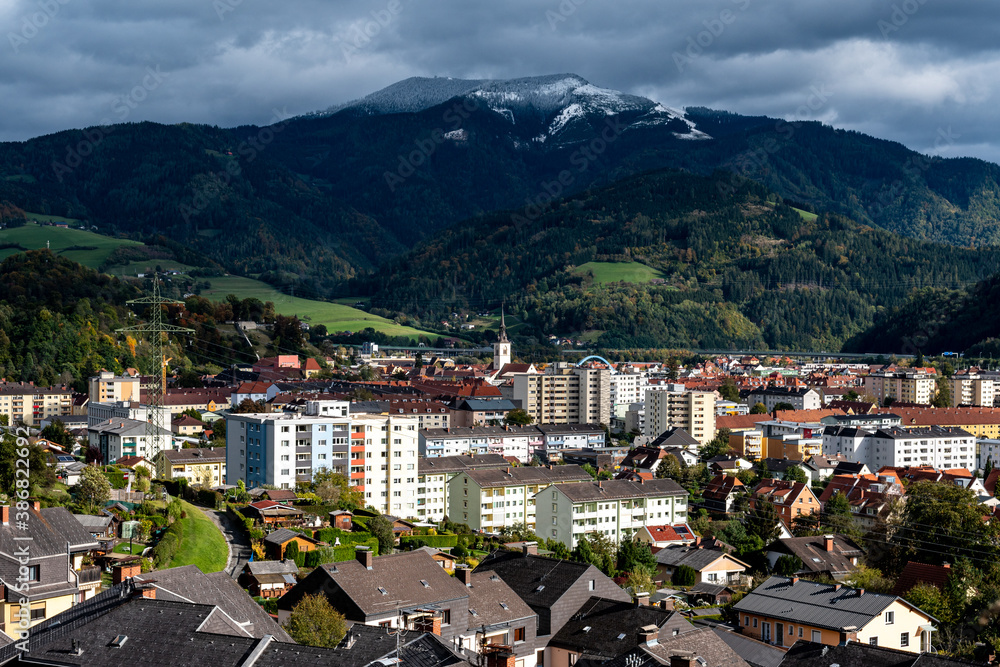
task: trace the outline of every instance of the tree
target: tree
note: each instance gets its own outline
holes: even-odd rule
[[[860,538],[862,532],[855,520],[852,512],[850,503],[846,495],[842,493],[834,493],[827,502],[823,511],[824,516],[821,522],[826,530],[835,534],[841,534],[856,539]]]
[[[906,546],[911,560],[938,565],[946,561],[952,563],[962,557],[987,562],[1000,557],[997,546],[997,538],[1000,533],[1000,528],[995,521],[984,522],[982,510],[973,491],[954,485],[927,481],[913,483],[908,486],[900,525],[895,541]]]
[[[254,413],[262,413],[267,412],[267,407],[265,401],[253,401],[247,397],[235,408],[231,411],[233,414]]]
[[[730,441],[731,430],[727,428],[721,428],[716,433],[715,437],[710,441],[699,448],[699,455],[702,460],[707,460],[719,455],[727,454],[730,450],[729,439]]]
[[[774,569],[774,573],[781,576],[791,576],[803,569],[803,563],[801,559],[794,555],[788,555],[786,554],[779,557],[775,563]]]
[[[294,607],[284,627],[290,636],[299,644],[318,647],[333,648],[337,646],[346,634],[348,627],[344,616],[335,610],[323,592],[315,595],[305,595]]]
[[[854,390],[849,390],[843,394],[843,400],[847,401],[852,402],[858,401],[861,397],[859,393]]]
[[[293,540],[286,545],[284,552],[284,559],[289,560],[295,561],[299,557],[300,553],[300,548],[298,542]]]
[[[78,499],[85,504],[89,512],[95,511],[98,506],[102,506],[111,498],[111,485],[105,474],[96,466],[88,465],[82,470],[80,480],[76,488]]]
[[[672,479],[676,480],[680,479],[683,471],[680,463],[676,456],[672,454],[667,454],[660,462],[655,471],[655,477],[658,479]]]
[[[28,479],[30,487],[50,487],[55,481],[55,473],[48,463],[46,452],[39,446],[32,444],[19,446],[18,439],[13,432],[5,432],[0,439],[0,490],[12,495],[15,491],[17,480],[22,478],[18,477],[18,460],[25,459],[21,455],[27,453]],[[24,470],[23,462],[19,469]]]
[[[766,498],[758,498],[748,513],[745,520],[746,531],[749,535],[758,536],[765,547],[780,536],[780,518],[772,502]]]
[[[718,390],[723,400],[733,402],[739,402],[740,400],[739,390],[733,379],[728,376]]]
[[[633,571],[629,571],[626,575],[624,587],[631,590],[633,594],[643,593],[647,593],[651,594],[656,591],[657,587],[650,572],[643,567]]]
[[[735,549],[737,556],[744,559],[747,554],[759,553],[766,546],[759,536],[748,534],[745,524],[741,521],[733,520],[728,522],[722,530],[716,533],[716,537],[720,540],[730,545]]]
[[[767,410],[766,406],[761,402],[756,402],[750,409],[749,414],[766,414]]]
[[[950,407],[952,402],[950,383],[945,377],[939,377],[936,382],[937,388],[937,392],[932,402],[932,406],[939,408]]]
[[[368,520],[368,529],[371,534],[378,539],[379,549],[379,555],[385,555],[393,553],[393,549],[395,544],[395,538],[392,525],[388,519],[381,515]]]
[[[781,411],[786,411],[795,409],[793,404],[786,402],[779,402],[774,405],[774,412]]]
[[[533,418],[525,409],[517,408],[508,412],[504,419],[504,425],[529,425],[533,423]]]
[[[645,571],[650,577],[656,573],[657,561],[648,544],[626,539],[619,544],[617,555],[617,569],[622,572],[632,572]]]
[[[64,423],[60,419],[55,419],[41,431],[40,436],[49,441],[61,446],[65,449],[71,449],[76,443],[76,439],[65,427]]]
[[[986,462],[984,466],[983,475],[984,480],[989,477],[994,468],[994,466],[991,457],[988,457]]]
[[[846,583],[853,588],[859,588],[876,593],[889,594],[893,589],[896,582],[892,579],[883,575],[881,571],[875,568],[864,565],[859,565],[847,580]]]
[[[796,465],[787,467],[784,478],[786,480],[808,484],[808,478],[802,468]]]
[[[697,580],[697,572],[691,567],[687,565],[680,565],[674,572],[671,580],[674,585],[681,586],[693,586]]]
[[[944,623],[954,623],[958,618],[952,602],[944,592],[929,582],[920,582],[903,595],[904,599]]]

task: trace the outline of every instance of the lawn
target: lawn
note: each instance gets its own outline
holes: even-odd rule
[[[592,273],[595,283],[602,284],[617,282],[635,283],[639,284],[648,283],[655,278],[666,278],[661,272],[638,262],[589,262],[576,267],[575,272],[581,274]]]
[[[272,286],[260,281],[248,278],[233,276],[210,278],[211,289],[201,291],[201,296],[217,301],[224,301],[228,294],[233,294],[241,299],[255,297],[261,300],[274,302],[276,313],[288,316],[294,315],[313,326],[323,323],[331,333],[342,331],[358,332],[365,328],[370,327],[391,336],[407,336],[416,337],[420,335],[437,336],[411,327],[399,325],[392,321],[343,304],[311,300],[287,295],[282,293]]]
[[[113,553],[120,554],[132,554],[134,549],[134,554],[141,554],[147,546],[145,543],[139,542],[134,542],[130,545],[128,541],[120,543],[113,548]]]
[[[139,242],[123,239],[118,239],[78,229],[70,229],[29,223],[25,225],[0,231],[0,244],[15,244],[21,247],[0,249],[0,260],[24,250],[45,248],[47,243],[53,252],[91,268],[97,269],[115,249],[123,245],[143,245]],[[55,216],[36,216],[50,218]]]
[[[818,215],[814,213],[808,212],[798,208],[792,207],[805,221],[810,222],[817,220]]]
[[[203,573],[211,573],[224,570],[228,564],[228,550],[225,538],[221,532],[200,508],[183,501],[181,501],[187,516],[181,520],[181,544],[169,567],[178,567],[194,563]]]

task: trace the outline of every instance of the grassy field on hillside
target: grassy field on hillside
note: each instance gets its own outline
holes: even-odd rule
[[[793,207],[792,208],[797,211],[802,218],[808,222],[811,222],[816,220],[818,216],[817,214],[809,212]]]
[[[201,295],[214,301],[223,301],[229,293],[242,299],[255,297],[263,301],[273,301],[278,314],[289,316],[294,315],[314,326],[323,323],[330,332],[345,331],[357,332],[369,327],[391,336],[402,336],[437,335],[410,327],[397,324],[388,319],[369,314],[364,311],[342,304],[310,300],[283,294],[271,285],[248,278],[232,276],[211,279],[211,289],[202,291]]]
[[[182,525],[182,538],[177,552],[169,567],[178,567],[194,563],[203,573],[211,573],[224,570],[228,564],[228,550],[225,538],[219,529],[204,513],[201,509],[182,500],[187,516],[179,520]]]
[[[595,282],[599,284],[618,282],[624,282],[641,284],[650,282],[653,278],[665,278],[662,273],[638,262],[589,262],[576,267],[576,273],[584,274],[589,272],[593,274]]]
[[[87,231],[49,226],[41,226],[32,222],[23,226],[0,230],[0,244],[15,244],[26,250],[45,248],[48,241],[53,252],[88,267],[96,269],[118,247],[124,245],[143,245],[135,241],[114,238]],[[22,251],[15,247],[0,249],[0,260]]]

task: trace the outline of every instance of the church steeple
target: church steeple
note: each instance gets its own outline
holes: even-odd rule
[[[501,321],[498,340],[493,345],[494,350],[493,365],[493,369],[497,371],[501,370],[507,364],[511,362],[512,358],[512,352],[511,345],[508,339],[506,330],[504,309],[502,305],[501,312]]]
[[[499,342],[509,342],[507,336],[505,321],[504,309],[502,304],[501,313],[501,323],[499,331]]]

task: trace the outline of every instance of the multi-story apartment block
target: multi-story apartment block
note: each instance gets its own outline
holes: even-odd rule
[[[516,467],[462,471],[449,482],[448,499],[448,516],[453,521],[466,524],[474,530],[496,532],[503,527],[522,522],[534,531],[535,525],[535,495],[541,489],[550,485],[591,480],[591,476],[579,466],[573,465],[560,466]]]
[[[729,442],[730,448],[742,456],[749,459],[755,460],[765,458],[766,455],[763,444],[764,440],[762,430],[758,429],[741,431],[730,434]]]
[[[611,415],[610,404],[610,371],[606,369],[594,369],[583,367],[575,367],[562,363],[556,363],[541,374],[519,373],[513,375],[513,400],[531,415],[535,423],[545,424],[566,423],[582,423],[609,424]]]
[[[485,454],[474,456],[450,456],[433,458],[421,457],[418,462],[417,518],[422,521],[441,522],[448,514],[448,493],[450,489],[449,482],[462,471],[489,468],[506,468],[511,464],[499,454]]]
[[[673,389],[646,388],[645,397],[645,428],[642,435],[655,438],[672,427],[679,427],[684,429],[702,445],[715,438],[716,427],[715,392],[688,391]]]
[[[151,459],[159,452],[171,450],[174,436],[170,430],[155,426],[155,432],[151,432],[154,428],[148,422],[122,418],[107,421],[88,427],[88,437],[90,445],[98,447],[105,462],[110,463],[127,456],[136,456]]]
[[[124,401],[90,403],[87,407],[88,427],[116,420],[128,419],[145,422],[150,420],[151,408],[147,405],[136,402]],[[167,408],[161,408],[161,422],[168,425],[171,421],[169,412]]]
[[[823,451],[823,439],[821,435],[821,430],[816,430],[817,436],[808,437],[798,434],[787,434],[765,438],[766,458],[786,459],[797,461],[805,461],[816,455],[821,455]]]
[[[994,407],[998,387],[994,379],[973,373],[957,373],[947,380],[950,386],[951,396],[951,407],[961,406]]]
[[[572,548],[589,533],[597,532],[607,537],[613,542],[629,539],[647,523],[679,523],[687,520],[687,492],[671,479],[655,479],[647,481],[609,480],[550,485],[536,494],[536,534],[557,540]]]
[[[974,469],[978,462],[975,436],[962,429],[933,426],[925,428],[906,428],[892,427],[870,431],[854,427],[829,426],[823,432],[823,454],[830,456],[841,454],[849,460],[866,464],[871,471],[884,467],[929,466],[940,469],[961,468]]]
[[[896,401],[929,405],[937,394],[936,376],[923,371],[897,371],[881,370],[872,373],[864,378],[864,393],[874,396],[880,404],[884,403],[886,398],[892,398]]]
[[[429,458],[459,456],[472,454],[477,455],[491,453],[506,456],[513,456],[524,462],[529,461],[537,449],[544,448],[544,435],[536,426],[486,426],[482,427],[435,428],[420,430],[419,435],[419,453]]]
[[[609,377],[609,382],[611,413],[613,417],[623,420],[630,405],[642,401],[649,383],[647,373],[643,371],[634,371],[632,372],[620,372],[612,373]]]
[[[1000,468],[1000,440],[996,439],[981,438],[977,440],[977,462],[979,470],[984,470],[989,460],[994,468]]]
[[[226,483],[226,451],[221,448],[207,447],[205,448],[188,448],[176,450],[167,450],[159,452],[154,459],[156,474],[156,479],[176,480],[182,478],[187,479],[191,485],[204,485],[211,489]]]
[[[0,382],[0,415],[5,415],[11,425],[22,423],[28,426],[37,426],[41,420],[49,417],[73,414],[73,391],[65,386],[42,387],[35,386],[33,382]]]
[[[110,403],[122,401],[135,402],[140,402],[141,378],[138,374],[117,376],[111,372],[102,370],[97,376],[89,377],[88,386],[89,399],[91,403]]]
[[[746,402],[750,406],[760,403],[764,404],[768,412],[772,412],[778,404],[784,403],[791,404],[795,410],[813,410],[822,408],[823,401],[819,391],[813,388],[777,387],[770,387],[752,390],[747,396]]]

